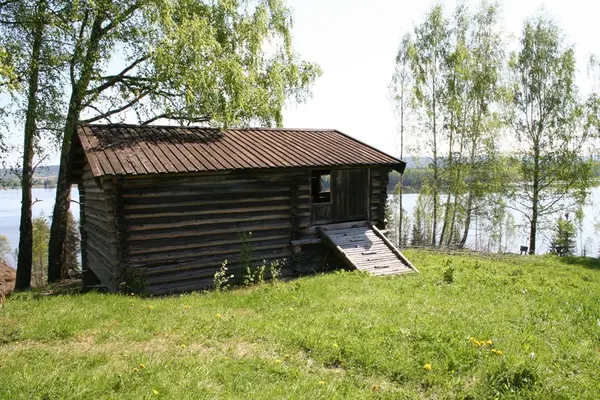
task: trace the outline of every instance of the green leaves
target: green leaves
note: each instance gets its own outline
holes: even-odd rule
[[[470,217],[475,207],[474,203],[503,189],[505,174],[498,173],[500,164],[497,156],[499,143],[498,139],[501,126],[498,111],[502,97],[501,81],[504,63],[503,40],[499,26],[498,4],[483,2],[475,11],[459,4],[450,18],[445,17],[443,6],[436,6],[426,13],[424,20],[414,28],[414,39],[405,35],[398,51],[395,74],[391,83],[395,90],[394,102],[405,112],[404,104],[411,107],[421,140],[419,151],[429,153],[432,157],[423,186],[433,198],[431,229],[432,242],[436,243],[436,232],[438,205],[437,197],[439,193],[447,193],[440,241],[446,233],[464,222],[464,241],[469,230]],[[405,64],[409,64],[410,74],[403,73]]]
[[[447,18],[442,6],[436,6],[426,13],[424,20],[414,28],[414,39],[409,36],[404,39],[398,53],[392,85],[396,90],[393,100],[399,105],[409,104],[419,133],[420,152],[432,155],[422,189],[432,198],[431,219],[424,230],[436,245],[437,225],[441,224],[440,243],[449,244],[457,225],[464,233],[459,245],[465,245],[473,212],[493,214],[506,207],[498,202],[498,196],[510,193],[513,201],[507,206],[520,210],[531,223],[531,249],[535,249],[535,237],[540,218],[585,201],[593,173],[590,160],[585,158],[585,153],[590,147],[590,139],[600,133],[600,97],[595,92],[582,105],[575,82],[575,54],[572,46],[565,45],[562,33],[558,26],[544,15],[539,14],[526,21],[520,41],[521,48],[507,58],[504,51],[505,38],[499,25],[499,8],[498,3],[483,1],[476,10],[458,4],[451,18]],[[502,143],[512,142],[515,149],[508,157],[501,157]],[[407,58],[410,69],[409,75],[399,73]],[[439,193],[445,193],[445,204],[439,204]]]
[[[17,76],[15,72],[15,69],[10,59],[9,54],[5,48],[0,45],[0,91],[3,91],[4,89],[13,90],[17,88],[18,86]]]
[[[592,183],[591,161],[585,159],[585,152],[589,137],[583,123],[583,107],[578,96],[578,89],[575,83],[575,59],[573,47],[565,44],[561,30],[556,23],[539,13],[525,23],[521,39],[521,49],[512,55],[510,65],[512,88],[512,121],[515,139],[520,142],[520,149],[517,153],[522,160],[520,171],[521,184],[515,194],[516,201],[525,206],[524,213],[531,221],[530,238],[530,251],[534,251],[539,219],[583,202]]]
[[[316,65],[299,60],[291,46],[291,13],[282,1],[260,1],[256,3],[241,1],[194,2],[187,0],[173,2],[149,1],[140,10],[143,16],[128,20],[130,36],[114,35],[120,42],[126,45],[126,60],[132,63],[143,57],[143,61],[102,93],[105,102],[109,103],[118,87],[123,102],[134,101],[132,106],[141,122],[163,118],[173,118],[183,122],[206,120],[217,126],[240,125],[258,122],[265,125],[282,124],[282,109],[288,99],[304,101],[310,93],[310,87],[321,71]],[[140,93],[146,93],[143,99],[136,100]]]

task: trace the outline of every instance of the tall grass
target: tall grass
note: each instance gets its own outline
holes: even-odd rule
[[[413,250],[405,252],[422,273],[395,277],[371,277],[363,274],[342,272],[221,292],[158,298],[100,294],[45,296],[34,292],[11,297],[0,317],[0,399],[58,398],[177,398],[303,399],[390,398],[597,398],[600,391],[600,265],[596,260],[506,256],[496,257],[446,255]],[[452,280],[444,275],[452,267]]]

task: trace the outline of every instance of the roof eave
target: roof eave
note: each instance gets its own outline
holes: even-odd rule
[[[394,164],[391,169],[401,174],[403,174],[405,170],[406,166],[406,164],[405,162],[401,162],[396,164]]]

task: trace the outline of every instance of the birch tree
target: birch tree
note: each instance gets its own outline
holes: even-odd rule
[[[503,99],[504,89],[502,82],[502,77],[505,67],[504,41],[499,23],[499,8],[497,3],[483,1],[472,18],[469,39],[469,47],[468,74],[469,88],[467,96],[468,114],[464,119],[465,126],[463,128],[464,136],[465,166],[460,179],[465,182],[466,195],[464,215],[463,231],[458,247],[465,247],[471,225],[471,219],[478,203],[487,203],[484,199],[491,194],[502,192],[506,181],[506,170],[499,157],[498,150],[502,125],[499,113]]]
[[[395,70],[390,87],[392,100],[398,123],[398,133],[400,141],[399,151],[400,153],[400,159],[404,159],[405,153],[405,132],[407,125],[408,115],[410,110],[413,91],[413,79],[411,67],[411,57],[413,57],[414,47],[411,36],[408,32],[403,36],[397,52]],[[401,174],[399,183],[395,187],[394,195],[398,197],[397,232],[398,244],[401,244],[404,231],[403,222],[404,222],[403,195],[403,187],[404,183],[403,174]]]
[[[461,171],[463,167],[463,155],[467,126],[466,120],[471,106],[468,98],[471,88],[469,64],[471,55],[468,40],[469,31],[471,24],[471,16],[469,10],[464,4],[459,4],[455,10],[450,31],[449,47],[446,56],[446,93],[443,98],[444,104],[445,129],[444,134],[447,144],[447,153],[444,159],[444,189],[446,193],[446,199],[444,205],[444,215],[442,221],[442,228],[439,242],[440,246],[449,245],[452,241],[454,235],[459,198],[463,191],[464,183],[461,179]]]
[[[520,42],[520,49],[511,56],[510,67],[512,80],[513,134],[519,148],[516,154],[520,159],[521,182],[514,194],[514,202],[529,222],[529,254],[535,254],[538,229],[543,218],[569,207],[572,203],[583,200],[591,183],[591,163],[582,157],[588,137],[581,123],[582,111],[575,82],[575,56],[573,47],[565,44],[561,31],[555,22],[539,14],[525,22]]]
[[[7,2],[1,10],[0,29],[2,35],[0,46],[9,50],[12,60],[12,66],[18,86],[14,85],[11,91],[13,105],[10,110],[14,119],[24,119],[22,157],[20,164],[16,169],[21,185],[21,208],[20,229],[15,290],[23,290],[30,288],[31,278],[33,242],[32,211],[33,200],[32,196],[33,176],[35,169],[34,160],[42,134],[56,127],[56,123],[60,115],[60,75],[59,71],[61,64],[60,57],[52,40],[56,34],[52,14],[54,5],[45,0],[31,1],[22,0]]]
[[[463,4],[458,5],[450,20],[444,18],[442,6],[435,7],[426,15],[425,22],[415,28],[414,56],[410,59],[414,76],[415,108],[423,118],[421,132],[427,132],[427,152],[432,154],[431,175],[426,181],[425,187],[432,198],[432,244],[446,245],[457,244],[461,247],[465,245],[476,203],[499,189],[499,166],[495,165],[500,124],[498,113],[502,89],[500,83],[504,62],[503,42],[498,23],[499,14],[497,4],[483,1],[475,11]],[[445,200],[440,204],[439,192],[445,193]],[[437,235],[437,227],[441,222],[441,232]]]
[[[432,198],[432,210],[431,243],[434,247],[437,242],[437,234],[439,205],[441,161],[441,139],[443,108],[443,98],[445,90],[445,62],[448,49],[449,32],[447,27],[448,23],[444,15],[442,6],[436,5],[426,14],[425,19],[421,24],[415,27],[414,50],[411,64],[415,81],[414,91],[416,108],[425,116],[425,129],[428,133],[426,147],[432,156],[432,161],[430,165],[431,174],[427,179],[426,185]]]

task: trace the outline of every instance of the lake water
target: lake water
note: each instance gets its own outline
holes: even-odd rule
[[[21,194],[19,189],[0,190],[0,235],[6,235],[13,250],[18,247]],[[596,234],[594,226],[600,219],[600,187],[594,187],[592,191],[590,202],[584,209],[585,216],[581,238],[577,240],[578,252],[588,237],[589,255],[597,256],[600,248],[600,241]],[[55,189],[33,188],[33,198],[38,200],[33,207],[33,217],[43,215],[49,218],[52,212],[55,196]],[[520,229],[515,236],[509,239],[507,248],[509,252],[518,252],[520,245],[528,245],[526,230]],[[419,194],[404,194],[403,199],[403,205],[411,217],[417,198]],[[538,238],[537,253],[547,252],[551,238],[540,234]],[[469,248],[474,248],[476,229],[472,227],[467,244]],[[73,201],[70,207],[75,218],[79,219],[79,205]],[[79,193],[75,185],[71,191],[72,200],[78,200]],[[513,210],[516,223],[522,223],[522,216],[517,212]],[[8,256],[10,264],[14,266],[14,260]]]
[[[600,186],[592,188],[590,197],[583,210],[585,215],[582,226],[581,233],[577,231],[578,236],[576,240],[577,254],[581,254],[581,250],[585,245],[588,249],[588,256],[597,257],[600,250],[600,237],[597,235],[595,226],[600,222]],[[522,226],[517,228],[516,234],[508,239],[507,244],[507,252],[518,253],[521,245],[528,246],[529,228],[522,214],[515,210],[509,210],[514,218],[516,224]],[[543,232],[538,232],[536,243],[536,253],[539,254],[547,253],[550,246],[552,232],[547,231]],[[412,219],[413,212],[419,194],[405,194],[403,197],[403,207]],[[481,235],[481,228],[478,233],[475,224],[475,218],[471,222],[471,226],[467,243],[467,248],[476,249],[475,240],[476,234]],[[558,215],[551,220],[552,228],[558,216]]]

